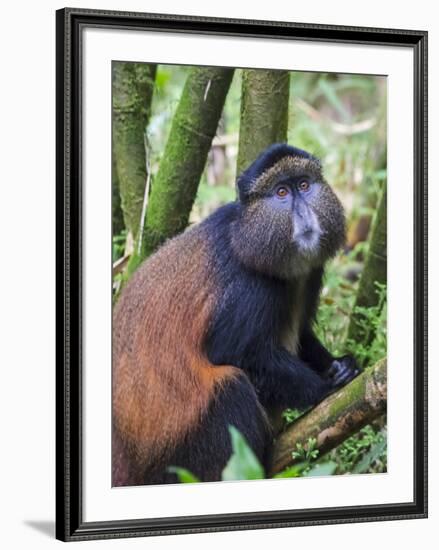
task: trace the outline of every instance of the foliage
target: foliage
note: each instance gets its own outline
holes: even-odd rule
[[[177,475],[178,479],[181,483],[196,483],[200,482],[200,479],[188,470],[185,468],[172,466],[168,468],[168,472],[170,473],[174,473]]]
[[[340,356],[346,353],[345,342],[350,316],[355,300],[358,283],[349,276],[351,272],[355,273],[359,268],[357,260],[358,250],[354,249],[351,253],[339,256],[326,266],[323,286],[315,326],[316,335],[334,356]],[[357,247],[364,247],[360,243]]]
[[[233,426],[229,426],[229,430],[232,446],[232,454],[222,473],[222,481],[247,480],[264,479],[266,476],[264,469],[246,440],[240,432]],[[315,447],[317,441],[313,438],[309,438],[305,444],[297,444],[297,450],[293,452],[294,459],[301,458],[302,461],[288,468],[273,477],[279,479],[307,476],[319,476],[332,475],[338,466],[335,461],[327,461],[320,464],[315,462],[319,452]],[[184,468],[173,466],[167,469],[168,471],[177,475],[178,479],[181,483],[195,483],[200,481],[194,474]]]
[[[352,470],[353,473],[362,473],[375,471],[376,473],[387,472],[387,435],[385,430],[383,430],[377,434],[377,441],[371,445],[369,449],[355,465]]]
[[[386,300],[387,294],[386,289],[386,285],[375,282],[376,290],[378,297],[377,305],[369,307],[355,306],[354,310],[359,316],[357,324],[363,337],[362,340],[368,343],[370,333],[375,334],[371,344],[365,346],[363,343],[348,339],[346,343],[348,349],[353,352],[360,366],[366,366],[374,363],[386,355],[387,339],[387,304]]]
[[[319,455],[319,451],[316,447],[317,441],[315,438],[309,438],[304,444],[300,443],[296,443],[296,449],[292,453],[292,459],[301,461],[287,468],[282,472],[274,476],[275,478],[296,477],[304,477],[325,476],[334,474],[337,467],[337,463],[331,460],[322,462],[317,462]]]
[[[309,468],[309,465],[306,463],[298,463],[289,467],[275,475],[274,474],[274,479],[294,478],[303,476],[306,468]]]
[[[229,425],[228,429],[231,437],[232,453],[222,473],[222,481],[246,480],[265,479],[265,474],[264,469],[243,435],[234,426]],[[176,474],[181,483],[192,483],[200,481],[196,476],[186,469],[181,467],[171,466],[168,471]]]
[[[295,460],[299,460],[309,463],[317,458],[319,454],[319,450],[316,447],[317,440],[314,438],[309,438],[305,444],[299,443],[296,444],[296,450],[292,451],[292,458]]]
[[[375,306],[367,307],[354,306],[358,282],[349,280],[349,274],[357,269],[358,263],[356,258],[367,250],[367,244],[361,243],[351,252],[338,258],[327,266],[322,294],[315,327],[317,335],[325,345],[336,357],[348,352],[353,354],[362,368],[375,363],[386,355],[387,333],[387,289],[385,284],[375,282],[378,301]],[[363,332],[364,341],[368,341],[368,335],[372,332],[375,336],[370,345],[364,345],[360,342],[355,342],[350,339],[346,341],[348,327],[350,318],[353,311],[359,314],[359,323]]]
[[[334,475],[337,465],[335,462],[327,461],[323,463],[317,463],[304,474],[306,478],[307,477],[325,476]]]
[[[287,426],[292,423],[296,420],[301,416],[302,416],[303,412],[298,409],[294,409],[288,408],[282,412],[282,419],[284,420],[285,426]]]
[[[113,235],[112,240],[112,261],[113,263],[123,256],[124,252],[127,233],[126,229],[122,229],[120,233]]]
[[[358,433],[344,441],[338,448],[329,454],[330,460],[334,461],[337,465],[337,469],[335,473],[341,474],[348,473],[385,472],[387,465],[386,459],[387,455],[387,440],[385,428],[370,426],[366,426]]]
[[[253,451],[244,437],[234,426],[229,426],[229,431],[232,443],[232,454],[222,473],[222,481],[261,479],[265,477],[264,470],[262,466]]]
[[[309,462],[301,462],[293,465],[287,468],[274,476],[275,479],[279,479],[299,477],[307,477],[324,476],[333,475],[337,466],[336,462],[329,461],[322,463],[316,463],[311,466]]]

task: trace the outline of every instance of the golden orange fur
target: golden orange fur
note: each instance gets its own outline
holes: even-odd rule
[[[205,251],[202,228],[196,227],[167,243],[137,270],[122,294],[114,310],[113,333],[113,426],[123,438],[132,458],[144,468],[166,458],[189,431],[197,426],[212,397],[225,381],[236,374],[237,370],[232,366],[213,367],[202,352],[201,346],[214,303],[214,282],[209,271],[209,258]]]

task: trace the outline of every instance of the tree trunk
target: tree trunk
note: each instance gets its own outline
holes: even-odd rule
[[[186,227],[213,137],[216,131],[225,100],[233,75],[233,69],[214,67],[195,67],[189,72],[172,124],[170,133],[157,175],[153,182],[142,238],[141,259],[147,257],[162,243],[167,239],[182,231]]]
[[[386,284],[387,280],[387,190],[385,185],[378,206],[377,213],[372,231],[369,250],[361,277],[357,294],[354,309],[351,318],[348,333],[348,339],[361,343],[366,346],[371,343],[375,335],[371,326],[366,335],[361,323],[362,315],[355,311],[355,307],[372,307],[378,305],[378,297],[375,282]]]
[[[125,227],[124,223],[123,214],[121,206],[120,191],[119,180],[118,176],[117,171],[116,161],[113,146],[112,151],[112,235],[118,235]]]
[[[281,70],[257,70],[249,69],[243,71],[242,80],[241,112],[237,169],[238,175],[267,147],[275,142],[287,142],[289,87],[289,72]]]
[[[305,445],[309,438],[316,438],[316,447],[319,451],[320,457],[337,446],[350,436],[386,412],[387,400],[387,360],[383,359],[365,371],[351,382],[330,396],[295,422],[283,433],[279,436],[275,443],[270,476],[277,474],[299,460],[292,459],[292,453],[296,448],[297,442]]]
[[[146,177],[145,136],[145,132],[149,119],[153,94],[156,69],[156,65],[143,63],[121,62],[113,62],[112,68],[113,82],[113,140],[122,209],[126,228],[136,240],[140,224]]]

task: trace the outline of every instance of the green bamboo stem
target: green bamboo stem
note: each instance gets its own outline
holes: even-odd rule
[[[113,80],[113,148],[118,179],[121,202],[125,226],[136,240],[140,224],[146,177],[145,144],[145,133],[149,119],[153,94],[156,69],[156,65],[142,63],[122,62],[113,62],[112,70]]]
[[[239,141],[239,148],[237,164],[237,174],[241,173],[266,148],[275,142],[287,142],[288,118],[289,84],[290,79],[288,71],[278,70],[259,70],[248,69],[243,71],[242,81],[241,111]]]
[[[161,244],[167,239],[184,230],[188,223],[189,217],[210,147],[217,128],[225,100],[233,75],[233,69],[217,67],[193,67],[188,76],[172,124],[170,133],[157,175],[154,179],[148,205],[142,238],[141,252],[139,261],[150,255]]]

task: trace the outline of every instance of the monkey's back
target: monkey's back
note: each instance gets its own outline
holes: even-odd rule
[[[202,225],[187,231],[166,243],[138,269],[124,289],[114,309],[113,322],[113,427],[138,467],[144,469],[164,460],[172,453],[188,432],[196,429],[216,390],[237,372],[233,367],[211,365],[203,353],[202,346],[215,300],[214,260],[206,245],[206,236]]]

